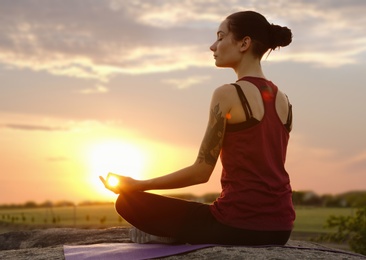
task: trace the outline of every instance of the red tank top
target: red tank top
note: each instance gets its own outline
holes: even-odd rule
[[[275,106],[275,101],[277,93],[277,87],[271,82],[261,78],[246,77],[240,80],[249,81],[257,87],[261,93],[265,111],[263,118],[256,124],[248,128],[226,131],[221,152],[221,159],[223,167],[221,179],[222,191],[220,196],[210,207],[211,212],[219,222],[230,226],[244,229],[273,231],[292,230],[295,216],[292,200],[292,191],[288,174],[284,167],[289,136],[289,132],[278,117]]]

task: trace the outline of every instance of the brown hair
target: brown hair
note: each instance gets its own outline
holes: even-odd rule
[[[233,35],[234,40],[240,41],[246,36],[252,37],[253,45],[253,53],[261,58],[269,49],[274,50],[279,47],[284,47],[288,45],[292,42],[292,33],[290,29],[286,27],[283,27],[278,25],[270,24],[264,16],[256,12],[252,11],[243,11],[232,14],[226,18],[228,22],[228,29]]]

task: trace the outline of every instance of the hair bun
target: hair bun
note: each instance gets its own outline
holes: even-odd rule
[[[274,50],[275,49],[278,47],[284,47],[288,45],[292,42],[292,34],[291,30],[287,27],[283,27],[278,25],[271,24],[270,27],[270,34],[271,44],[270,48]]]

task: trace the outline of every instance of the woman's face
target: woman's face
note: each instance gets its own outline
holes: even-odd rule
[[[227,19],[221,23],[218,29],[217,34],[217,40],[210,47],[210,49],[213,53],[215,60],[215,65],[218,67],[228,67],[235,68],[237,65],[241,57],[240,52],[240,44],[233,39],[232,34],[228,29],[228,24]]]

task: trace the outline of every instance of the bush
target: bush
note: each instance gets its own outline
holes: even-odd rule
[[[355,252],[366,255],[366,207],[357,210],[354,216],[331,216],[327,219],[326,228],[337,228],[336,232],[323,235],[318,239],[321,241],[329,241],[339,243],[348,243],[351,249]]]

